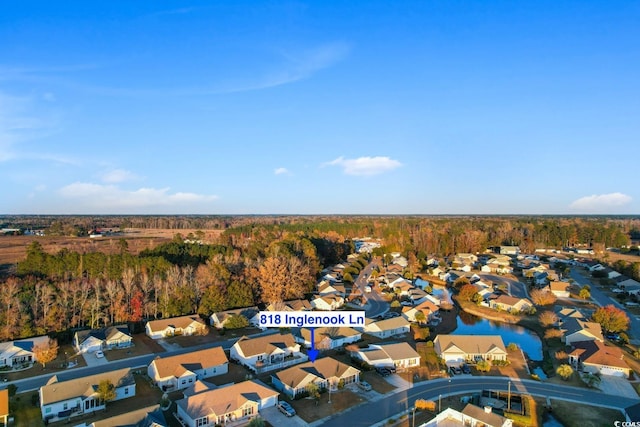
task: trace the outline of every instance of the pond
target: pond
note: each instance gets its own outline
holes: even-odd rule
[[[542,344],[537,334],[525,328],[519,326],[487,320],[461,311],[457,320],[457,326],[455,330],[451,335],[501,335],[505,346],[512,342],[517,344],[526,354],[528,358],[534,361],[543,361]]]

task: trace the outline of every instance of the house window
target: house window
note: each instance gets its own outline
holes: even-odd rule
[[[189,378],[188,382],[191,383],[193,382],[193,378]]]
[[[203,417],[196,420],[196,425],[197,427],[204,426],[208,425],[208,417]]]
[[[67,410],[68,408],[68,403],[64,403],[63,406],[63,410]]]
[[[186,380],[182,379],[184,380],[181,380],[181,384],[184,384],[182,385],[186,384]]]
[[[129,389],[128,387],[124,389],[124,394],[127,395],[129,394]]]
[[[257,356],[257,361],[261,361],[263,360],[263,356],[262,354]]]
[[[243,417],[249,416],[249,415],[253,414],[253,412],[254,408],[252,406],[243,409]]]
[[[52,409],[51,407],[47,407],[45,410],[46,415],[47,414],[51,413]]]

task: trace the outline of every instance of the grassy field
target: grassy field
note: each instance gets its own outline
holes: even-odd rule
[[[596,427],[605,426],[609,427],[614,425],[614,421],[625,421],[625,418],[621,412],[617,410],[587,405],[578,404],[573,402],[569,402],[556,400],[551,400],[553,416],[559,420],[566,427]]]

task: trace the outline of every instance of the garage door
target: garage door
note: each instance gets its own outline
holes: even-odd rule
[[[624,377],[626,376],[624,372],[617,370],[609,368],[601,368],[600,370],[601,374],[606,375],[620,377]]]

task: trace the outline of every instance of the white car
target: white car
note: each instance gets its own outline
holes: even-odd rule
[[[621,289],[617,288],[614,289],[610,292],[617,293],[624,293],[625,291]]]
[[[99,350],[95,352],[95,357],[98,358],[104,358],[104,355],[103,351]]]

